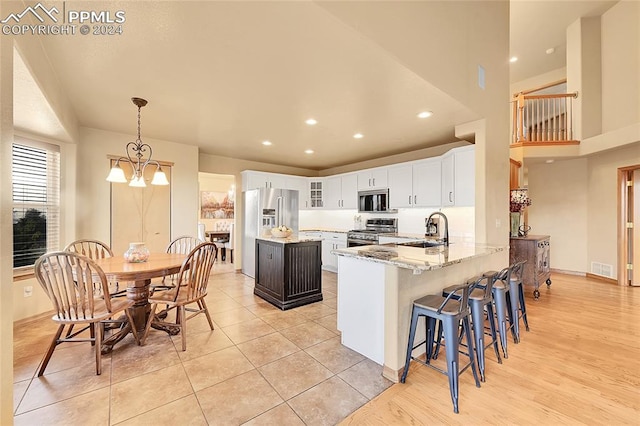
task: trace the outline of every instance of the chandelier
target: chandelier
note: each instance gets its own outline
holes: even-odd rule
[[[151,146],[141,141],[141,135],[140,128],[141,118],[140,110],[148,103],[145,99],[134,97],[130,99],[138,109],[137,134],[137,139],[133,142],[126,143],[126,157],[121,157],[117,159],[110,172],[106,180],[115,183],[126,183],[127,179],[123,170],[119,165],[120,161],[125,161],[130,163],[133,169],[133,173],[129,182],[129,186],[136,187],[147,187],[144,178],[144,171],[147,165],[151,164],[157,167],[151,182],[152,185],[168,185],[169,183],[165,174],[158,162],[151,160],[152,152]],[[146,160],[143,162],[143,154],[147,152],[147,149],[149,154]]]

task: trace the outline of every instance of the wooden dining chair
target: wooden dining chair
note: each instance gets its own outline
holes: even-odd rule
[[[110,247],[105,243],[101,241],[92,239],[79,239],[68,244],[63,250],[76,253],[86,256],[93,260],[113,257],[113,253]],[[109,282],[109,293],[110,297],[118,297],[126,295],[126,288],[120,290],[118,282]]]
[[[198,238],[185,235],[178,237],[169,243],[166,249],[166,253],[182,254],[187,255],[196,247],[205,241]],[[167,290],[174,287],[177,280],[177,274],[162,277],[160,281],[151,284],[150,289],[151,294],[156,291],[163,290]]]
[[[90,341],[95,348],[96,368],[96,374],[100,375],[102,370],[101,361],[101,347],[106,323],[117,322],[109,319],[123,310],[129,321],[133,324],[133,319],[128,309],[133,305],[133,301],[125,298],[113,299],[102,296],[110,291],[107,279],[102,269],[89,257],[68,251],[46,253],[35,262],[34,272],[37,280],[51,301],[55,312],[51,319],[59,325],[56,333],[40,365],[38,376],[42,376],[57,345],[66,342]],[[81,329],[72,333],[68,332],[65,337],[61,337],[66,326],[72,329],[74,325],[84,325]],[[89,337],[77,337],[87,329],[91,330]],[[134,339],[139,343],[139,335],[133,326]],[[99,286],[94,285],[99,282]]]
[[[217,248],[215,244],[210,242],[204,242],[192,250],[184,261],[177,275],[176,285],[171,289],[154,293],[149,299],[151,310],[141,341],[143,345],[148,336],[152,323],[168,326],[179,326],[182,337],[182,350],[186,351],[186,343],[187,321],[199,314],[204,313],[212,331],[214,327],[204,299],[207,294],[207,287],[211,271],[217,255]],[[162,320],[171,309],[176,309],[176,324],[166,322]],[[157,308],[159,304],[166,305],[165,309],[156,313]],[[186,316],[188,311],[191,316]]]

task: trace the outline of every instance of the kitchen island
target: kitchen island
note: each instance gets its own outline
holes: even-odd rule
[[[256,237],[255,252],[255,284],[254,293],[282,310],[288,309],[322,300],[321,275],[322,262],[321,257],[322,248],[320,239],[300,237],[293,235],[287,238],[265,237]]]
[[[338,287],[337,328],[342,334],[342,344],[356,351],[383,366],[383,375],[396,383],[403,370],[413,301],[427,294],[439,294],[443,288],[455,284],[460,284],[488,270],[500,270],[508,265],[508,251],[503,247],[453,241],[450,246],[420,248],[391,244],[365,246],[334,250],[338,258]],[[424,323],[419,325],[417,335],[424,335]],[[413,353],[418,355],[422,347]]]

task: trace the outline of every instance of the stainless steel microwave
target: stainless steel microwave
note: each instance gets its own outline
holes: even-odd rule
[[[360,191],[358,193],[358,211],[362,213],[372,212],[373,213],[385,213],[383,212],[394,213],[398,211],[389,208],[389,189],[378,189],[380,190]]]

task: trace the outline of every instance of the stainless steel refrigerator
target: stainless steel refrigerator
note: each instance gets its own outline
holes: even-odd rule
[[[259,236],[270,236],[271,228],[284,225],[292,229],[297,235],[299,228],[299,195],[297,190],[262,188],[243,192],[244,202],[244,214],[243,221],[244,229],[242,251],[242,272],[255,279],[255,239]]]

